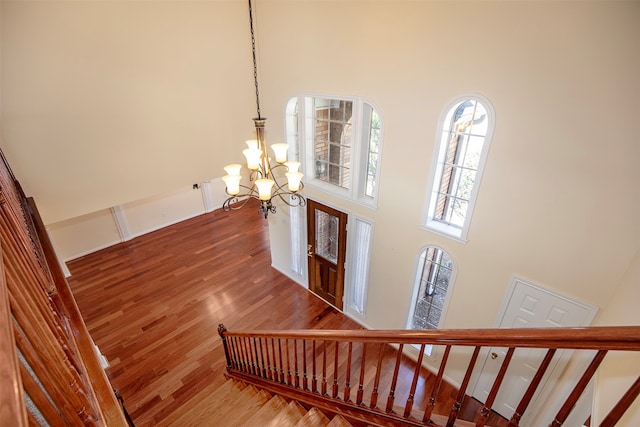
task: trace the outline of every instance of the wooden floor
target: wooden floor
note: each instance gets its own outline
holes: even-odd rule
[[[271,267],[267,223],[252,207],[229,213],[220,210],[194,218],[74,260],[67,264],[72,275],[69,281],[83,317],[95,342],[110,364],[107,373],[113,385],[124,397],[127,409],[138,427],[156,425],[185,405],[194,405],[201,391],[224,383],[225,360],[217,327],[222,322],[229,329],[362,329],[359,325],[302,287]],[[442,391],[454,397],[455,389]]]

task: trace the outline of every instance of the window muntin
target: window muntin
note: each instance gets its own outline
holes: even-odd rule
[[[313,144],[315,171],[315,178],[346,189],[350,188],[352,133],[353,101],[321,98],[312,98],[314,123]]]
[[[286,109],[286,130],[288,144],[301,146],[300,159],[305,177],[305,185],[316,188],[370,207],[376,208],[383,135],[382,118],[378,110],[370,103],[360,98],[321,96],[299,96],[289,100]]]
[[[447,252],[434,246],[429,246],[421,251],[416,277],[412,307],[408,322],[408,328],[417,330],[428,329],[437,329],[442,321],[447,301],[447,296],[452,287],[455,271],[453,261]]]
[[[432,169],[431,188],[426,223],[427,227],[452,237],[465,239],[467,233],[481,175],[489,145],[493,126],[494,115],[490,103],[482,97],[475,95],[459,98],[448,110],[440,126],[440,140],[437,149],[437,165]]]

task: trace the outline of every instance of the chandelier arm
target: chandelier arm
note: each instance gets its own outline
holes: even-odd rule
[[[256,197],[248,195],[235,195],[237,196],[232,196],[226,199],[223,203],[223,210],[226,211],[234,210],[238,210],[244,207],[251,199]],[[245,200],[241,198],[246,197]]]
[[[230,195],[230,196],[241,197],[257,197],[258,193],[258,192],[254,185],[250,187],[242,184],[240,184],[239,187],[249,191],[247,193],[241,194]]]
[[[302,196],[298,194],[293,192],[288,191],[286,192],[280,192],[273,195],[279,197],[281,201],[287,205],[287,206],[294,207],[298,206],[302,207],[306,206],[306,199]],[[283,196],[287,196],[286,195],[290,196],[289,201]]]
[[[261,169],[261,166],[260,168],[255,170],[251,170],[249,177],[249,181],[252,182],[263,177],[264,177],[264,173]],[[249,187],[244,187],[247,188]]]
[[[276,195],[280,193],[288,193],[288,190],[283,191],[284,186],[285,188],[286,183],[281,185],[281,183],[280,185],[274,175],[273,179],[274,181],[275,192],[274,190],[275,195]]]

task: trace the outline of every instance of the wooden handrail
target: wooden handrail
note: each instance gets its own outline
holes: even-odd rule
[[[271,330],[226,332],[238,337],[255,337],[258,333],[260,337],[271,338],[302,339],[319,341],[324,340],[347,342],[351,341],[402,344],[432,344],[462,346],[493,346],[533,348],[595,349],[640,351],[640,326],[617,326],[615,327],[536,328],[494,329],[448,329],[424,331],[404,330],[289,330],[285,331]]]
[[[507,425],[517,426],[540,385],[553,359],[563,353],[557,350],[597,350],[595,356],[550,424],[554,427],[562,425],[607,353],[611,351],[640,351],[640,326],[571,328],[483,329],[416,331],[398,330],[302,330],[228,331],[221,325],[219,329],[227,359],[227,375],[255,383],[273,391],[356,421],[382,425],[485,426],[511,360],[521,349],[546,349],[546,354]],[[458,419],[481,349],[491,347],[508,348],[507,355],[494,381],[486,401],[482,402],[474,418],[466,422]],[[449,354],[453,348],[468,348],[461,355],[468,358],[468,364],[461,384],[449,410],[444,415],[434,413]],[[611,420],[618,420],[640,393],[640,377],[620,399],[602,426],[612,426]],[[436,376],[423,370],[422,358],[426,345],[444,346],[444,354]],[[398,379],[402,348],[420,347],[411,376],[400,386]],[[284,367],[283,354],[294,354],[295,377],[277,373],[278,367]],[[350,380],[352,373],[358,375],[358,386],[355,400],[351,400],[351,387]],[[425,384],[432,383],[430,390],[416,390],[417,383]],[[328,391],[326,385],[327,378],[333,378],[332,389]],[[307,372],[312,374],[311,387],[307,387]],[[303,374],[302,385],[298,381],[298,370]],[[382,399],[388,403],[381,409],[378,404]],[[299,352],[303,361],[298,368]],[[318,374],[322,385],[317,388]],[[255,353],[255,358],[251,351],[251,342]],[[244,350],[249,342],[249,351]]]
[[[27,202],[31,217],[43,251],[44,257],[51,272],[56,290],[57,297],[60,301],[59,305],[65,308],[66,315],[69,319],[69,323],[76,347],[79,354],[79,359],[87,376],[87,384],[100,408],[99,414],[105,426],[129,425],[131,424],[126,418],[121,405],[96,354],[92,339],[85,324],[65,276],[59,263],[52,244],[33,198],[28,198]]]

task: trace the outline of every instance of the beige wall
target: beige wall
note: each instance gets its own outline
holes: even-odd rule
[[[57,222],[121,204],[172,191],[218,176],[223,165],[231,161],[232,140],[242,141],[251,135],[254,110],[248,24],[244,2],[232,1],[129,1],[22,1],[2,3],[2,85],[3,148],[16,174],[20,177],[26,190],[36,198],[46,223]]]
[[[306,187],[307,195],[376,222],[365,324],[375,328],[401,328],[405,327],[418,251],[426,244],[436,244],[451,253],[459,270],[445,324],[445,328],[492,327],[510,279],[515,274],[572,298],[606,309],[640,245],[640,191],[640,142],[635,132],[640,69],[640,3],[598,2],[272,2],[262,8],[262,71],[267,111],[282,111],[289,96],[305,92],[366,96],[380,108],[384,122],[384,141],[378,210],[371,210]],[[451,99],[465,92],[478,92],[490,99],[496,109],[496,128],[466,245],[424,230],[419,226],[425,201],[427,175],[433,153],[437,122],[442,109]],[[286,216],[277,216],[270,221],[274,265],[288,269]],[[449,375],[460,381],[466,361],[462,356]],[[622,323],[637,324],[633,312],[620,313]],[[271,123],[271,133],[284,134],[281,123]]]
[[[615,402],[615,398],[620,392],[629,388],[634,379],[638,374],[638,366],[640,366],[640,355],[632,353],[610,354],[601,367],[597,380],[596,408],[594,418],[597,421],[601,420],[609,411]],[[640,311],[637,306],[640,301],[640,251],[638,251],[631,266],[626,273],[622,282],[615,290],[613,296],[604,309],[597,322],[603,325],[640,325]],[[634,426],[640,425],[640,401],[636,400],[632,408],[619,425]]]
[[[640,229],[637,220],[640,203],[638,194],[640,145],[633,129],[639,87],[636,77],[640,67],[639,3],[471,2],[278,2],[263,5],[261,40],[266,111],[282,112],[288,97],[303,91],[367,96],[379,106],[385,123],[379,208],[376,212],[309,189],[306,193],[376,221],[376,241],[368,302],[369,323],[376,327],[404,327],[417,250],[432,242],[449,250],[460,267],[446,327],[491,326],[511,275],[517,274],[572,297],[601,307],[622,277],[638,247]],[[419,227],[425,199],[427,175],[433,151],[438,116],[449,100],[465,92],[480,92],[491,100],[496,110],[496,128],[467,244],[437,236]],[[282,134],[282,122],[271,123],[270,133]],[[274,264],[287,266],[287,260],[275,253]],[[313,17],[313,31],[308,31],[308,17]],[[404,184],[401,192],[394,191],[397,184]]]
[[[385,125],[378,210],[371,210],[307,187],[306,194],[375,223],[374,248],[364,323],[375,328],[404,328],[418,250],[429,243],[445,248],[455,260],[458,272],[445,328],[492,327],[510,279],[514,274],[610,312],[640,245],[640,167],[640,142],[637,131],[640,64],[640,2],[273,1],[259,0],[257,6],[259,57],[263,114],[269,118],[267,136],[271,142],[284,135],[284,107],[290,97],[303,92],[365,96],[379,106]],[[245,1],[173,2],[3,2],[1,17],[2,146],[28,193],[34,195],[48,224],[172,191],[222,175],[223,164],[242,160],[240,152],[255,115]],[[496,109],[496,128],[466,245],[420,228],[438,118],[443,107],[453,98],[467,92],[482,93]],[[270,220],[273,266],[289,271],[288,212],[282,207]],[[632,307],[617,310],[616,323],[638,323]]]

